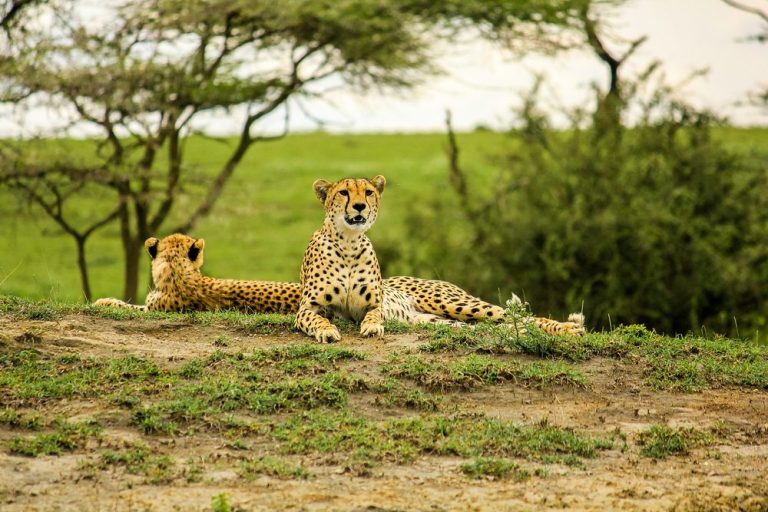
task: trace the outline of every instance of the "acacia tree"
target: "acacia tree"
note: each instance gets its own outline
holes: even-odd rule
[[[209,214],[240,161],[254,143],[274,137],[254,135],[255,126],[270,115],[283,114],[287,132],[291,102],[303,95],[316,93],[314,85],[333,78],[355,87],[408,87],[430,68],[427,58],[428,44],[436,34],[450,35],[470,24],[486,36],[510,39],[522,33],[545,39],[537,27],[562,25],[574,16],[585,0],[428,2],[421,0],[295,0],[279,2],[268,0],[145,0],[118,5],[106,23],[85,19],[76,2],[57,4],[30,2],[24,14],[48,8],[51,24],[19,28],[0,64],[0,99],[22,107],[42,104],[71,114],[72,125],[96,127],[98,135],[91,154],[52,154],[29,142],[4,149],[0,181],[22,192],[75,240],[84,296],[91,300],[85,242],[97,229],[118,220],[124,255],[124,300],[136,300],[142,240],[163,231],[189,177],[184,141],[203,113],[215,111],[242,112],[239,135],[205,191],[175,230],[188,231]],[[106,194],[113,198],[109,208],[96,201],[97,213],[83,216],[77,207],[90,196]],[[69,125],[53,132],[54,136],[66,133]]]
[[[118,219],[125,258],[124,298],[136,299],[140,251],[144,239],[160,230],[176,202],[185,172],[183,139],[200,113],[239,106],[245,107],[239,138],[213,178],[207,192],[176,231],[187,231],[210,211],[243,156],[254,143],[268,137],[253,135],[253,125],[282,107],[291,98],[309,90],[310,85],[336,74],[357,85],[408,85],[413,81],[410,72],[425,67],[423,45],[395,6],[363,0],[337,3],[299,2],[227,2],[195,2],[172,0],[132,2],[120,7],[108,27],[96,27],[75,19],[73,10],[57,18],[61,22],[40,32],[27,31],[14,39],[13,59],[4,61],[4,100],[64,105],[76,113],[75,122],[97,127],[102,135],[92,155],[54,155],[16,145],[16,154],[6,154],[3,181],[24,192],[75,239],[85,297],[90,298],[84,242],[96,229]],[[78,228],[69,204],[97,188],[105,189],[114,199],[112,208]],[[248,70],[249,62],[268,63],[262,71]]]

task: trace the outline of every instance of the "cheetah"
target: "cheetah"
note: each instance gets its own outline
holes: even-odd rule
[[[381,336],[384,331],[384,320],[394,319],[413,324],[422,323],[443,323],[458,325],[468,321],[489,320],[500,322],[504,320],[505,310],[474,297],[451,283],[400,276],[382,280],[379,263],[372,245],[365,234],[376,221],[380,199],[386,183],[385,177],[379,175],[369,179],[345,179],[332,183],[322,179],[314,181],[313,190],[326,209],[323,226],[315,232],[305,252],[301,268],[301,299],[295,323],[298,329],[320,342],[333,342],[341,339],[340,333],[328,318],[335,316],[343,317],[359,323],[362,336]],[[543,318],[532,318],[528,320],[551,334],[583,334],[583,318],[572,317],[570,322],[563,323]]]
[[[347,179],[332,183],[321,179],[314,181],[313,190],[325,207],[325,219],[322,227],[315,232],[304,254],[300,273],[301,289],[301,299],[295,323],[298,329],[320,342],[329,342],[341,340],[340,333],[327,317],[335,315],[341,316],[360,323],[360,333],[364,336],[381,336],[384,332],[384,318],[382,312],[383,290],[379,263],[371,243],[365,234],[376,220],[380,196],[386,183],[384,176],[378,175],[370,179]],[[397,294],[404,299],[406,294]]]
[[[431,315],[438,318],[453,320],[459,323],[482,321],[504,322],[507,310],[503,307],[488,303],[471,295],[459,287],[449,282],[438,280],[429,280],[404,276],[397,276],[384,279],[385,295],[392,290],[397,290],[410,295],[417,313]],[[566,323],[543,317],[528,317],[522,320],[526,324],[533,324],[547,333],[553,335],[581,335],[585,334],[583,313],[571,313]],[[521,303],[520,298],[513,294],[510,304]],[[419,323],[430,320],[424,316],[421,321],[410,321],[407,323]],[[408,317],[413,320],[415,315],[411,313]],[[393,314],[388,314],[387,319],[391,318]]]
[[[299,283],[288,283],[264,281],[252,281],[212,278],[201,274],[200,269],[203,264],[205,241],[182,234],[173,234],[161,239],[152,237],[147,239],[144,245],[152,260],[152,277],[154,288],[147,296],[143,306],[130,304],[114,298],[103,298],[96,301],[94,305],[167,312],[233,309],[257,313],[295,313],[298,309],[300,294]]]

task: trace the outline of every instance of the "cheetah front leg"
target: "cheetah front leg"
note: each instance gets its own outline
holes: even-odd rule
[[[319,314],[319,308],[310,305],[302,302],[296,317],[295,323],[296,327],[306,334],[314,337],[319,343],[329,343],[342,340],[338,329],[326,318]]]
[[[368,311],[362,321],[360,332],[362,336],[370,337],[375,336],[382,336],[384,333],[384,326],[383,321],[382,308],[379,306]]]

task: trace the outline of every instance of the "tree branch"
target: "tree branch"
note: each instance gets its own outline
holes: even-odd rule
[[[256,113],[248,115],[241,131],[237,146],[214,180],[205,198],[195,211],[189,216],[186,222],[178,226],[174,231],[179,232],[189,232],[201,218],[208,214],[223,191],[224,187],[247,151],[253,142],[265,139],[255,138],[251,135],[251,128],[256,122],[271,113],[284,103],[289,97],[305,83],[298,77],[298,69],[303,61],[313,53],[319,50],[323,45],[318,45],[309,49],[298,59],[293,62],[290,82],[285,85],[280,93]]]
[[[182,155],[179,143],[179,133],[180,127],[176,127],[171,130],[169,137],[168,162],[168,172],[164,199],[152,219],[150,220],[148,228],[150,233],[155,233],[165,220],[172,207],[175,200],[176,192],[181,172]]]
[[[10,8],[4,11],[0,19],[0,27],[7,32],[17,20],[23,10],[37,3],[39,3],[44,0],[13,0],[10,4]]]
[[[756,7],[752,7],[741,3],[734,0],[721,0],[725,3],[730,6],[747,13],[755,15],[761,18],[768,23],[768,11],[765,11]]]
[[[598,57],[601,60],[609,67],[610,79],[608,95],[615,96],[619,96],[619,69],[630,56],[647,40],[647,36],[643,36],[631,42],[629,47],[620,58],[615,57],[608,51],[600,37],[597,30],[597,24],[591,17],[586,6],[581,13],[581,17],[585,34],[589,45]]]
[[[111,176],[102,168],[80,168],[56,163],[52,168],[33,165],[27,165],[24,169],[20,170],[0,172],[0,183],[4,182],[9,183],[24,179],[45,179],[52,175],[59,175],[64,177],[75,183],[81,183],[88,182],[115,188],[119,181]]]
[[[112,221],[117,218],[120,212],[120,208],[119,207],[99,221],[95,223],[83,232],[83,238],[87,238],[95,231],[104,226],[108,224]]]
[[[35,202],[65,231],[79,241],[83,236],[75,230],[63,217],[61,213],[61,207],[59,203],[56,207],[51,205],[31,187],[20,181],[12,185],[25,191],[28,196]],[[56,189],[51,183],[46,183],[47,187],[52,190]]]
[[[467,183],[465,175],[459,165],[459,149],[452,125],[451,114],[450,110],[447,110],[445,120],[448,139],[449,175],[449,179],[450,183],[458,195],[464,211],[469,215],[469,203]]]

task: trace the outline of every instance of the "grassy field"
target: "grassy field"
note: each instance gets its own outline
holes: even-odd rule
[[[440,196],[451,202],[453,193],[446,186],[445,136],[440,134],[334,135],[321,133],[294,134],[282,140],[254,146],[237,171],[210,217],[201,222],[192,235],[207,239],[206,273],[220,277],[297,281],[302,253],[309,239],[322,220],[322,210],[311,189],[312,182],[320,177],[332,180],[347,176],[385,175],[389,181],[378,222],[370,234],[375,244],[419,244],[418,240],[401,240],[399,234],[408,219],[409,209],[425,197]],[[22,207],[9,190],[0,188],[0,259],[0,293],[69,302],[81,300],[73,241],[35,208]],[[120,243],[116,223],[95,234],[88,246],[93,292],[95,296],[118,296],[122,292]],[[186,141],[188,170],[194,178],[186,188],[188,196],[179,202],[174,213],[176,220],[182,219],[235,142],[193,138]],[[463,162],[479,179],[477,184],[489,183],[493,176],[494,156],[509,148],[509,141],[503,134],[480,132],[459,135]],[[746,151],[766,147],[768,130],[723,129],[720,134],[732,145]],[[85,219],[95,216],[111,197],[97,198],[71,205]],[[46,151],[84,151],[86,141],[48,141]],[[389,265],[391,273],[406,270]],[[388,264],[386,254],[382,254],[383,266]],[[440,268],[435,268],[432,275],[440,276]],[[164,229],[172,229],[174,222],[169,222]]]
[[[373,239],[396,238],[401,223],[407,221],[408,205],[424,194],[435,194],[445,179],[444,135],[437,134],[381,135],[331,135],[318,133],[292,135],[284,140],[256,145],[242,163],[210,217],[198,226],[192,235],[206,239],[206,272],[210,275],[235,278],[297,280],[302,254],[312,234],[322,223],[322,208],[310,187],[319,176],[331,180],[349,176],[371,176],[382,173],[389,180],[377,226],[371,233]],[[0,189],[0,215],[7,220],[0,224],[0,245],[6,249],[0,252],[0,291],[26,297],[71,301],[80,299],[73,242],[50,221],[39,216],[36,210],[20,209],[8,190]],[[121,293],[121,259],[118,229],[114,223],[93,237],[88,250],[95,296],[114,296]],[[235,142],[195,138],[188,141],[190,168],[198,183],[187,190],[195,196]],[[466,157],[489,166],[486,156],[503,143],[504,135],[478,132],[461,137]],[[175,219],[182,219],[193,198],[180,202],[175,212]],[[82,142],[53,142],[75,151]],[[92,201],[87,208],[95,208]],[[165,229],[172,229],[173,221]]]

